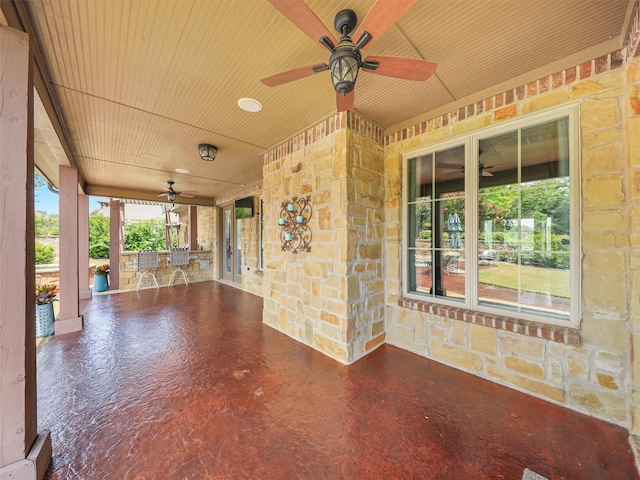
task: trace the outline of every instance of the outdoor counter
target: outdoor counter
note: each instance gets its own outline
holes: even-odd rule
[[[190,282],[198,282],[212,280],[213,274],[211,254],[211,250],[189,250],[190,261],[189,265],[180,266],[186,273]],[[135,290],[137,286],[140,273],[137,268],[137,252],[126,251],[119,254],[120,258],[119,267],[120,290]],[[170,251],[159,251],[159,263],[157,269],[149,269],[156,277],[159,286],[167,286],[172,273],[175,267],[167,266],[167,261]],[[143,281],[142,289],[150,285],[150,277],[146,277]],[[184,283],[180,276],[174,284],[180,285]]]

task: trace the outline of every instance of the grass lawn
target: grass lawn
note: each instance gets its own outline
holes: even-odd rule
[[[480,283],[512,289],[521,284],[520,290],[524,291],[545,294],[549,293],[554,296],[562,298],[569,298],[570,294],[570,274],[569,270],[564,270],[531,266],[520,266],[508,263],[496,262],[496,264],[489,267],[480,269],[479,274],[479,279]]]

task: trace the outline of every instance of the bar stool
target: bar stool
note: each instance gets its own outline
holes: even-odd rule
[[[137,270],[142,271],[138,281],[136,292],[138,292],[140,288],[143,279],[146,275],[150,275],[157,289],[160,289],[154,273],[148,270],[152,268],[157,270],[159,262],[159,255],[157,251],[151,250],[147,250],[145,251],[139,251],[137,257]]]
[[[189,250],[183,249],[171,249],[170,256],[167,260],[167,266],[177,267],[172,272],[168,285],[171,286],[174,280],[181,274],[187,286],[189,283],[188,277],[185,271],[180,267],[185,265],[189,265],[190,260],[189,255]]]

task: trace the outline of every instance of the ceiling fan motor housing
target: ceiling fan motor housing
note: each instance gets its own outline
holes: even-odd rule
[[[345,35],[349,34],[355,27],[357,23],[357,17],[356,13],[352,10],[348,9],[344,9],[337,13],[334,19],[334,27],[340,34]],[[342,30],[346,28],[346,32]]]

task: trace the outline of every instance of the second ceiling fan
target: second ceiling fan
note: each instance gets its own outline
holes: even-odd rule
[[[327,70],[331,71],[331,78],[335,91],[338,112],[350,110],[354,104],[354,88],[358,73],[361,68],[367,72],[402,79],[424,81],[431,77],[438,64],[419,59],[385,56],[370,56],[362,60],[361,51],[371,47],[399,18],[415,4],[417,0],[377,0],[352,36],[358,40],[354,43],[350,34],[357,25],[357,17],[354,11],[348,9],[338,12],[334,20],[334,27],[341,35],[339,43],[310,8],[301,0],[267,0],[279,11],[308,36],[313,40],[318,42],[330,51],[329,62],[301,67],[274,75],[261,80],[266,86],[277,86]]]

